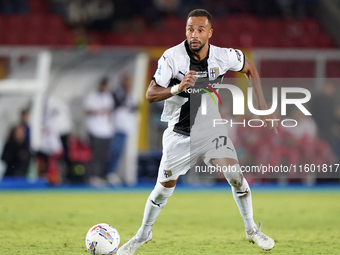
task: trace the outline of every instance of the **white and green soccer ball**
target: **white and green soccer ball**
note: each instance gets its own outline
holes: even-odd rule
[[[92,254],[108,255],[112,255],[116,253],[119,247],[120,243],[120,236],[117,230],[113,227],[105,223],[100,223],[102,224],[93,225],[95,226],[91,227],[86,236],[85,241],[86,247],[88,251]]]

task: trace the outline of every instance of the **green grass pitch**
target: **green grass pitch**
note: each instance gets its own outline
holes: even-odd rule
[[[276,247],[270,252],[261,251],[256,244],[250,244],[246,239],[243,227],[243,222],[230,192],[221,192],[193,193],[175,192],[162,212],[153,228],[154,234],[153,240],[137,251],[136,255],[164,255],[218,254],[340,254],[340,193],[267,193],[253,192],[254,217],[256,221],[262,220],[262,231],[276,240]],[[146,192],[135,193],[85,192],[49,192],[45,193],[31,192],[1,192],[0,197],[0,236],[1,244],[0,255],[20,254],[31,255],[49,254],[54,255],[66,255],[89,254],[85,247],[85,235],[90,227],[98,223],[108,223],[117,228],[121,236],[121,243],[124,243],[135,234],[141,223],[144,205],[148,196]]]

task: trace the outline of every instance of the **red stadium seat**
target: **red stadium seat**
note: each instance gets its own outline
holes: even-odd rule
[[[148,30],[146,31],[145,31],[140,34],[135,34],[135,35],[137,38],[136,42],[138,46],[149,46],[147,47],[154,46],[158,46],[159,44],[159,40],[157,40],[158,34],[152,30]]]
[[[322,33],[322,29],[320,25],[314,20],[309,18],[310,19],[305,19],[301,21],[304,32],[306,35],[306,33],[310,35],[311,36],[316,36]]]
[[[27,30],[27,32],[25,32],[22,34],[23,38],[22,41],[24,45],[34,46],[37,45],[42,45],[44,44],[42,38],[43,34],[41,30]]]
[[[65,30],[61,35],[61,45],[66,46],[74,46],[76,42],[76,40],[75,35],[73,31],[69,31]]]
[[[61,41],[62,41],[60,34],[56,33],[46,33],[42,36],[41,41],[42,39],[42,44],[50,46],[57,45],[61,45]]]
[[[257,47],[266,48],[275,48],[279,46],[278,37],[272,34],[263,33],[261,34],[257,34],[255,38],[255,42]]]
[[[296,48],[298,44],[298,40],[296,38],[288,37],[290,36],[281,35],[279,39],[278,45],[280,46],[278,47],[287,48]]]
[[[326,64],[326,77],[331,78],[340,78],[340,61],[328,61]]]
[[[212,26],[213,30],[213,35],[216,35],[222,33],[228,32],[229,28],[227,24],[227,18],[215,18],[214,17]]]
[[[321,48],[331,48],[335,47],[335,44],[331,37],[325,34],[322,34],[318,36],[316,42],[316,47]]]
[[[119,35],[118,35],[115,33],[109,32],[104,35],[103,44],[106,45],[119,45],[118,42]]]
[[[104,41],[104,37],[103,33],[95,31],[90,31],[90,33],[89,31],[87,35],[88,37],[88,43],[91,44],[98,45],[102,45]]]
[[[177,17],[168,17],[164,19],[163,22],[162,28],[166,31],[176,32],[177,33],[180,31],[185,31],[185,27],[186,21],[185,19],[181,19]]]
[[[47,2],[49,1],[37,0],[29,0],[29,9],[31,13],[37,13],[41,14],[44,13],[48,13],[49,9],[48,8]]]
[[[244,31],[251,33],[257,32],[260,28],[259,19],[251,15],[241,15],[243,16],[239,16],[240,22],[240,28],[243,32]]]
[[[222,33],[217,33],[213,34],[212,38],[211,39],[211,43],[220,47],[223,47],[232,48],[236,47],[235,38],[235,37],[233,34],[226,32]]]
[[[48,31],[48,27],[46,31],[45,28],[47,27],[46,25],[46,21],[48,17],[49,16],[35,14],[26,16],[25,24],[27,29],[30,30],[45,30],[45,32]]]
[[[26,24],[27,20],[25,15],[13,15],[6,17],[6,19],[4,21],[5,24],[4,24],[8,30],[12,30],[19,31],[26,30]]]
[[[66,25],[62,17],[61,17],[57,15],[48,15],[48,16],[45,21],[45,26],[49,31],[53,32],[57,31],[61,31],[65,29],[66,27]]]
[[[4,17],[2,16],[0,16],[0,45],[3,44],[4,44],[4,38],[6,37],[7,31],[7,30],[4,24]]]
[[[169,32],[165,31],[160,33],[157,33],[156,38],[158,47],[171,47],[176,45],[179,44],[185,40],[185,31],[183,28],[183,33],[177,33]]]
[[[260,29],[262,33],[264,33],[273,35],[277,35],[281,34],[285,27],[285,23],[281,20],[277,18],[268,18],[266,19],[261,19],[260,22]]]
[[[316,38],[311,36],[307,34],[306,34],[302,36],[298,39],[299,41],[299,46],[302,48],[315,48],[316,44],[315,46],[315,40]]]
[[[226,21],[225,24],[228,28],[229,31],[238,32],[238,33],[243,30],[242,29],[240,19],[238,16],[229,16]]]
[[[5,45],[23,45],[23,36],[21,32],[19,31],[14,30],[12,31],[8,31],[3,39],[4,46]]]
[[[138,39],[134,34],[130,33],[121,33],[123,34],[119,34],[117,38],[118,45],[125,46],[132,46],[137,45]]]
[[[241,33],[238,38],[238,43],[239,47],[246,48],[254,48],[255,44],[255,41],[253,35],[250,33]]]

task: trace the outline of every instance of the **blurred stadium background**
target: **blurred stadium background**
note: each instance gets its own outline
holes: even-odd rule
[[[13,128],[22,122],[23,110],[29,109],[29,120],[25,129],[29,128],[30,154],[28,168],[13,176],[6,176],[6,162],[0,164],[0,188],[45,187],[63,185],[88,185],[87,173],[91,170],[92,153],[86,129],[86,117],[83,102],[89,92],[96,90],[99,82],[103,77],[107,77],[110,91],[117,89],[125,76],[132,77],[132,96],[139,108],[135,114],[137,123],[130,134],[119,169],[120,184],[131,186],[154,183],[161,155],[161,137],[166,124],[159,121],[163,103],[148,104],[143,96],[157,65],[157,60],[167,48],[178,44],[184,40],[186,16],[193,8],[206,8],[213,16],[214,34],[210,42],[218,46],[242,49],[256,65],[263,80],[264,92],[270,97],[270,88],[279,81],[285,84],[302,84],[312,92],[312,98],[307,107],[312,113],[312,118],[306,119],[302,133],[287,132],[282,128],[277,136],[258,131],[239,128],[230,134],[239,152],[240,161],[242,165],[271,164],[339,164],[340,152],[340,50],[340,37],[338,32],[340,27],[340,2],[336,0],[232,0],[228,1],[140,0],[125,1],[121,0],[0,0],[0,152],[2,152]],[[289,175],[269,178],[253,175],[249,176],[250,183],[296,183],[300,184],[333,183],[339,184],[339,170],[338,173]],[[59,139],[63,134],[52,137],[49,119],[63,112],[69,113],[72,125],[68,138],[68,150],[69,160],[65,158]],[[220,175],[215,175],[211,178],[200,178],[191,173],[180,180],[185,183],[215,184],[223,180]],[[239,80],[241,75],[228,71],[226,78]],[[296,118],[303,118],[292,111],[288,114]],[[57,117],[52,125],[62,124]],[[106,186],[102,182],[93,186]],[[45,152],[41,154],[42,146]]]

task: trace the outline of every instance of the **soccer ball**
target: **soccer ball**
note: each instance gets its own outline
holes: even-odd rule
[[[115,254],[117,251],[119,247],[120,243],[120,237],[118,231],[113,227],[107,224],[103,223],[95,225],[91,227],[86,236],[85,241],[86,246],[88,251],[92,254],[109,255]]]

